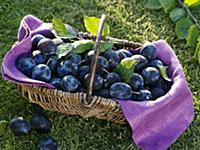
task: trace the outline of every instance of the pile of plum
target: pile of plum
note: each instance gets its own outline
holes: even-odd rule
[[[40,113],[34,113],[32,117],[30,123],[26,120],[21,117],[17,117],[13,118],[10,122],[10,128],[12,132],[13,132],[15,136],[23,136],[28,135],[34,130],[39,133],[46,133],[50,131],[51,127],[51,123],[49,119],[44,115]],[[56,150],[58,149],[58,145],[56,141],[51,137],[47,137],[49,138],[42,139],[37,146],[37,150]]]
[[[94,81],[94,89],[93,94],[99,96],[107,98],[128,99],[135,101],[154,100],[166,94],[171,86],[171,82],[164,79],[161,75],[159,70],[159,66],[164,66],[164,64],[161,60],[157,58],[156,53],[156,48],[154,44],[150,43],[147,43],[142,46],[139,53],[136,54],[131,51],[124,49],[120,49],[115,51],[114,49],[108,49],[104,52],[99,55],[97,63],[97,68]],[[16,64],[17,68],[24,74],[29,77],[33,79],[43,81],[53,85],[56,89],[65,91],[70,92],[86,92],[86,89],[89,83],[90,64],[94,53],[94,49],[89,49],[83,53],[79,54],[73,52],[73,51],[64,57],[58,58],[56,51],[58,46],[67,42],[60,38],[55,38],[51,39],[47,38],[40,34],[37,34],[32,37],[32,51],[30,55],[26,57],[19,58]],[[131,59],[137,61],[131,78],[128,82],[123,81],[122,76],[115,72],[115,68],[119,65],[122,60]]]

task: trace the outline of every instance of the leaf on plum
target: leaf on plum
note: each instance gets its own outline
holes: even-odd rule
[[[69,54],[73,49],[73,47],[71,43],[66,43],[62,44],[58,46],[57,47],[56,53],[58,57],[59,58],[63,57]]]
[[[117,72],[121,76],[123,81],[126,82],[128,82],[131,78],[133,74],[134,69],[136,65],[138,62],[137,60],[133,60],[132,58],[125,58],[124,60],[123,58],[119,65],[117,65],[117,66],[114,70],[114,72]]]
[[[81,40],[77,41],[76,40],[73,44],[72,42],[73,48],[73,52],[78,53],[83,53],[93,48],[94,46],[94,42],[91,40]]]
[[[171,82],[172,80],[172,79],[168,77],[167,72],[168,66],[162,66],[160,65],[158,66],[160,74],[163,78],[164,79],[167,81]]]

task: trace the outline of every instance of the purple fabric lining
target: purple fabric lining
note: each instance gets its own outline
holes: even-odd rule
[[[123,111],[125,117],[130,125],[132,129],[132,137],[135,143],[140,147],[145,150],[163,150],[168,148],[172,143],[176,141],[179,136],[183,133],[192,121],[194,116],[194,109],[192,99],[192,95],[188,87],[181,65],[178,60],[174,52],[170,46],[164,40],[160,40],[153,43],[157,46],[157,55],[163,62],[169,66],[169,70],[168,73],[171,77],[173,81],[173,84],[169,92],[165,95],[159,98],[155,101],[151,101],[139,102],[119,100],[118,101]]]
[[[169,65],[169,70],[168,72],[174,82],[169,92],[165,95],[159,98],[155,101],[141,102],[128,101],[122,100],[118,100],[119,104],[120,104],[125,117],[130,125],[132,129],[132,137],[135,143],[141,148],[145,150],[163,150],[168,148],[185,130],[189,125],[193,119],[194,115],[194,109],[192,99],[192,95],[188,87],[184,74],[183,70],[174,52],[170,46],[164,40],[160,40],[153,43],[157,46],[157,55],[165,64]],[[4,58],[2,65],[2,75],[4,79],[16,83],[31,84],[40,86],[44,86],[50,88],[54,88],[53,86],[44,82],[36,80],[31,79],[22,74],[16,67],[15,65],[17,58],[28,54],[31,50],[31,38],[34,34],[38,33],[49,36],[53,36],[50,30],[51,25],[49,23],[45,23],[40,20],[32,15],[29,15],[24,17],[21,23],[18,34],[18,38],[19,42],[10,49]]]

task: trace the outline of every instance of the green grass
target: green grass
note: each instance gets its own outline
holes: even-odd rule
[[[95,1],[89,0],[63,0],[62,2],[59,0],[18,0],[14,1],[10,0],[6,0],[0,2],[0,61],[2,62],[3,57],[17,39],[17,33],[20,22],[24,15],[31,14],[47,22],[51,21],[52,17],[57,17],[72,25],[81,31],[85,31],[83,24],[83,15],[94,16],[100,17],[102,13],[108,14],[109,17],[108,22],[111,28],[111,36],[124,39],[127,39],[139,42],[143,42],[147,40],[154,41],[154,40],[163,39],[167,40],[175,51],[184,69],[188,83],[192,91],[195,105],[195,118],[190,128],[169,148],[172,150],[189,149],[194,150],[198,150],[200,146],[200,101],[197,99],[200,99],[200,74],[199,65],[192,63],[191,59],[194,52],[194,48],[185,48],[185,42],[178,40],[174,33],[175,29],[175,25],[171,21],[162,9],[157,11],[151,11],[144,8],[144,1],[134,0],[127,1],[119,0],[99,0]],[[5,150],[34,150],[39,140],[45,137],[50,136],[54,137],[59,143],[62,150],[94,150],[98,149],[103,150],[129,150],[137,149],[131,140],[131,131],[129,125],[118,125],[105,121],[94,119],[95,118],[84,119],[77,116],[71,116],[53,112],[42,111],[49,116],[54,126],[49,134],[38,134],[34,132],[29,136],[16,138],[11,132],[8,126],[9,120],[15,116],[21,116],[30,119],[32,113],[42,109],[37,106],[29,103],[22,98],[16,90],[13,84],[0,78],[0,149]],[[195,15],[200,21],[200,9],[196,8],[192,10]]]

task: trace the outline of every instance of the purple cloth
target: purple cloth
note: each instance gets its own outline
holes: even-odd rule
[[[154,43],[157,48],[157,56],[166,64],[170,66],[168,72],[174,82],[169,92],[165,95],[159,98],[155,101],[141,102],[118,100],[119,104],[120,104],[125,117],[130,125],[132,129],[132,137],[135,143],[140,147],[145,150],[163,150],[168,148],[185,130],[191,122],[194,116],[194,109],[192,99],[192,95],[188,87],[181,65],[171,47],[163,40],[159,40]],[[6,55],[3,61],[2,68],[2,74],[4,79],[16,83],[31,84],[53,88],[51,85],[41,81],[31,79],[22,74],[16,67],[15,64],[18,57],[27,55],[31,50],[31,36],[37,33],[40,33],[47,36],[51,36],[50,27],[51,26],[49,23],[45,23],[33,16],[29,15],[24,17],[21,23],[18,34],[18,38],[19,42],[11,48]]]
[[[194,114],[194,110],[192,98],[192,95],[186,81],[183,70],[174,52],[165,40],[160,40],[153,43],[157,46],[157,55],[163,62],[169,66],[168,73],[173,81],[173,85],[167,94],[159,98],[155,101],[149,101],[139,102],[119,100],[118,101],[121,106],[123,112],[126,119],[130,125],[132,129],[132,137],[135,143],[140,147],[145,150],[164,150],[168,148],[171,144],[177,140],[179,136],[183,133],[193,120]]]

